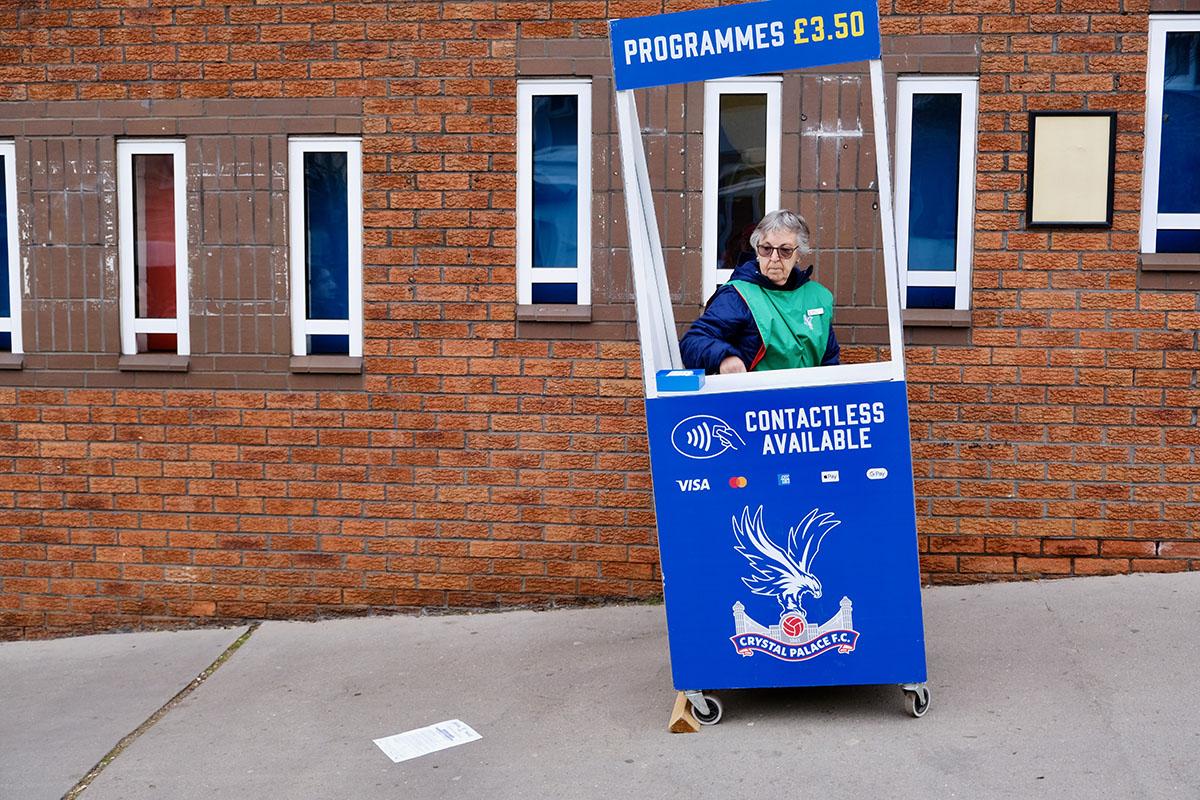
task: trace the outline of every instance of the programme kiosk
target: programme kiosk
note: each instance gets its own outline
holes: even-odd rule
[[[690,700],[696,720],[709,725],[721,720],[722,706],[709,689],[899,683],[910,713],[921,717],[928,707],[912,466],[899,305],[899,293],[878,12],[873,0],[768,1],[609,22],[631,261],[634,274],[651,463],[674,686]],[[683,369],[633,91],[660,85],[869,61],[891,360],[873,363],[708,377]]]

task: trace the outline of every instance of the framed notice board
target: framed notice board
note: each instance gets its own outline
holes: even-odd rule
[[[1116,121],[1116,112],[1031,112],[1029,124],[1029,155],[1027,209],[1027,227],[1111,227],[1113,210]]]

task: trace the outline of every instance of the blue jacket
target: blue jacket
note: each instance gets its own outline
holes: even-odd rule
[[[716,374],[722,361],[728,356],[737,355],[750,368],[763,346],[763,342],[749,308],[736,289],[727,284],[718,288],[701,317],[696,320],[680,340],[680,347],[684,367],[692,369],[703,368],[707,374]],[[811,265],[806,271],[794,267],[784,287],[777,286],[759,272],[756,257],[751,253],[746,253],[730,278],[753,282],[769,290],[780,291],[794,290],[810,280],[813,269]],[[840,347],[831,328],[829,338],[821,366],[839,364]]]

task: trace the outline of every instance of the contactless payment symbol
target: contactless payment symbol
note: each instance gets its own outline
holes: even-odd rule
[[[720,418],[709,415],[694,415],[679,422],[671,432],[671,442],[676,451],[686,457],[696,459],[706,459],[715,457],[730,449],[736,450],[745,446],[745,442],[731,426]]]

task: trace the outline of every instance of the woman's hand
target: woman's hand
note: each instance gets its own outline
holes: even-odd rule
[[[719,374],[727,374],[746,373],[747,371],[744,363],[740,357],[736,356],[729,356],[722,360],[719,366]]]

